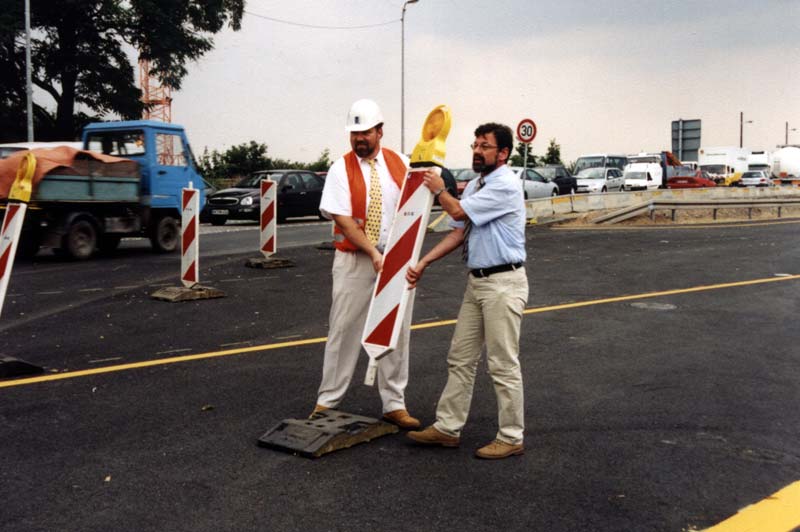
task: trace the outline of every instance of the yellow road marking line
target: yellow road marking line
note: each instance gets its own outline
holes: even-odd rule
[[[706,530],[705,532],[790,532],[800,527],[800,481],[793,483],[759,502],[744,508],[728,519]]]
[[[290,341],[188,355],[82,370],[13,380],[0,383],[0,388],[10,387],[121,371],[163,365],[256,352],[324,343],[327,337]],[[597,305],[713,290],[796,280],[800,279],[800,274],[784,277],[776,277],[709,285],[623,296],[525,309],[524,314],[534,314]],[[412,325],[411,330],[419,330],[456,324],[456,318]]]

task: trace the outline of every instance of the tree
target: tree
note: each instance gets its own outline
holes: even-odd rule
[[[537,166],[537,158],[532,152],[532,148],[530,143],[518,143],[515,149],[516,154],[512,155],[510,161],[510,166],[523,166],[524,157],[527,149],[527,167],[533,167]]]
[[[550,141],[546,154],[545,153],[543,164],[556,164],[561,165],[563,164],[560,157],[560,145],[556,143],[556,139],[554,137]]]
[[[134,119],[142,116],[143,106],[129,55],[130,49],[138,50],[139,58],[151,61],[151,74],[167,86],[178,90],[187,72],[186,63],[199,58],[214,47],[212,37],[227,24],[235,30],[240,29],[245,0],[64,0],[56,6],[51,0],[31,0],[32,52],[33,85],[50,96],[56,105],[54,112],[41,102],[35,102],[34,121],[38,140],[64,140],[77,138],[84,123],[114,114],[124,119]],[[18,140],[25,137],[26,127],[25,64],[23,3],[16,0],[0,0],[0,140]]]
[[[330,151],[326,148],[314,163],[302,163],[284,159],[273,159],[267,155],[268,148],[266,144],[250,141],[251,142],[233,146],[221,153],[216,150],[210,152],[206,148],[198,161],[198,169],[205,179],[216,185],[222,185],[221,180],[236,180],[260,170],[284,169],[289,168],[316,171],[325,171],[331,166]]]

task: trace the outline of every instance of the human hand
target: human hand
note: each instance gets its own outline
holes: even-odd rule
[[[433,170],[427,170],[423,175],[423,182],[427,188],[429,188],[434,193],[446,187],[443,178],[437,173]]]
[[[406,273],[406,280],[409,285],[409,289],[414,289],[421,278],[427,265],[427,264],[421,261],[414,266],[409,266]]]
[[[383,256],[376,248],[370,255],[373,265],[373,267],[376,273],[380,273],[382,271],[383,261]]]

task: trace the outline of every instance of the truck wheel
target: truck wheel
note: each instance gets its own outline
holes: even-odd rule
[[[180,228],[178,220],[171,216],[165,216],[160,218],[152,229],[150,239],[153,248],[156,252],[167,253],[175,251],[178,247],[180,236]]]
[[[79,219],[72,223],[67,232],[62,239],[62,248],[67,255],[76,260],[86,260],[92,255],[97,245],[97,232],[93,224],[87,220],[83,219]]]
[[[216,216],[212,215],[211,217],[211,221],[212,225],[216,226],[220,226],[225,224],[227,220],[227,216]]]
[[[114,252],[118,247],[120,243],[121,239],[121,235],[111,235],[107,234],[100,237],[98,243],[98,248],[102,254],[110,254]]]

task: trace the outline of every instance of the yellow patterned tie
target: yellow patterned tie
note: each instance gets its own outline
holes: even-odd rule
[[[369,203],[365,228],[365,232],[370,241],[373,245],[377,244],[379,240],[382,220],[382,195],[380,181],[374,159],[370,159],[368,162],[370,166],[370,180]]]

